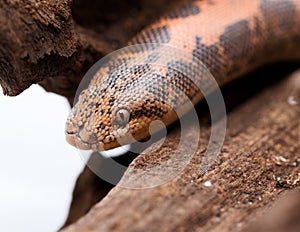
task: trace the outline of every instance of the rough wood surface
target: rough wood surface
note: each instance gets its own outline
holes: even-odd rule
[[[67,71],[71,66],[65,64],[69,59],[71,64],[75,62],[75,55],[78,45],[77,37],[74,33],[70,9],[70,5],[71,1],[61,1],[9,0],[0,0],[0,83],[6,95],[15,95],[27,88],[32,84],[41,80],[46,76],[54,76]]]
[[[268,89],[237,107],[228,116],[228,129],[224,147],[214,164],[205,175],[199,175],[199,167],[203,159],[202,153],[205,149],[210,130],[209,125],[201,125],[201,145],[189,165],[182,174],[170,182],[155,188],[139,190],[131,190],[120,187],[116,187],[84,217],[62,231],[219,231],[243,231],[253,218],[259,217],[258,209],[269,206],[282,192],[294,188],[300,184],[299,160],[300,161],[298,141],[299,137],[299,107],[288,102],[291,96],[297,101],[300,95],[300,72]],[[177,144],[180,130],[176,127],[169,135],[163,147],[158,151],[146,157],[140,155],[131,163],[130,167],[138,169],[157,164],[161,161],[163,156],[168,156],[171,149]],[[120,182],[133,181],[131,172],[126,172]],[[192,124],[188,136],[194,136],[200,131],[194,131]],[[207,187],[203,184],[209,180],[213,186]]]
[[[175,3],[179,1],[162,0],[144,1],[133,0],[117,1],[102,1],[83,0],[69,1],[53,0],[49,1],[29,0],[0,0],[0,82],[5,94],[12,96],[19,94],[32,84],[39,83],[47,90],[66,96],[72,104],[72,101],[79,83],[88,68],[106,54],[125,45],[129,39],[144,27],[157,18],[167,8],[169,2]]]
[[[103,157],[99,159],[99,155],[96,151],[90,158],[86,167],[80,175],[77,180],[73,194],[73,199],[70,208],[68,217],[63,228],[77,221],[81,217],[87,213],[94,205],[107,195],[107,193],[115,186],[100,178],[96,175],[88,168],[90,163],[99,170],[102,170],[104,173],[109,168],[108,165],[107,159]],[[129,154],[126,156],[115,157],[114,160],[119,163],[123,165],[128,166],[133,159],[137,156],[135,155],[128,156]],[[121,172],[116,174],[119,180],[125,172]]]

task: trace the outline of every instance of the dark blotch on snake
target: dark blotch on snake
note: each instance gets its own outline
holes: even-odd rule
[[[169,27],[164,25],[164,26],[153,28],[147,29],[143,31],[137,36],[132,39],[129,44],[143,44],[138,47],[134,47],[130,48],[130,52],[135,53],[140,53],[142,49],[143,50],[153,50],[169,42],[171,38],[170,35],[169,31]]]
[[[267,24],[272,25],[274,20],[279,20],[279,26],[281,31],[282,29],[282,32],[287,32],[287,33],[291,30],[292,30],[295,25],[296,10],[296,6],[295,5],[292,1],[272,0],[262,0],[261,3],[260,8]],[[267,26],[268,29],[271,36],[273,34],[272,32],[273,28],[272,26]],[[279,11],[275,9],[280,9]],[[277,13],[280,12],[280,14]]]
[[[221,55],[219,52],[219,49],[217,44],[215,44],[208,46],[205,44],[201,42],[201,38],[197,36],[195,38],[195,48],[192,53],[193,55],[193,61],[197,63],[199,61],[203,62],[213,75],[219,75],[222,73],[219,73],[220,69],[221,63],[220,59]]]
[[[196,15],[200,13],[200,11],[199,7],[195,5],[191,2],[189,3],[184,3],[180,6],[177,6],[176,9],[173,9],[172,12],[171,12],[164,17],[166,18],[174,19],[179,18],[186,18],[190,16]]]
[[[224,47],[224,52],[228,58],[232,60],[237,59],[241,59],[249,54],[249,52],[251,48],[252,43],[251,42],[251,31],[247,20],[242,20],[238,22],[231,25],[227,27],[225,31],[220,37],[220,46]]]

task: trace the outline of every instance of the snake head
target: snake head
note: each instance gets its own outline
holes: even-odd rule
[[[88,88],[81,93],[78,101],[73,107],[67,120],[65,132],[66,134],[66,140],[72,145],[83,150],[108,150],[120,146],[117,140],[117,138],[129,132],[130,110],[124,107],[117,109],[114,107],[115,95],[109,95],[109,92],[105,91],[100,91],[101,88]]]
[[[78,101],[73,107],[66,124],[66,140],[72,145],[80,149],[87,150],[108,150],[122,145],[129,144],[142,139],[149,137],[149,127],[152,121],[157,120],[162,120],[163,116],[170,110],[163,99],[161,100],[153,95],[153,84],[151,80],[142,76],[131,70],[127,75],[110,75],[104,78],[102,77],[101,81],[97,79],[90,83],[89,87],[81,93]]]

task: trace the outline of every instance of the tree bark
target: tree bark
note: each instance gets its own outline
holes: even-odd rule
[[[300,112],[298,107],[291,99],[298,101],[300,96],[300,71],[235,108],[228,114],[228,125],[225,143],[213,166],[204,174],[199,173],[199,169],[203,160],[203,156],[210,133],[210,126],[202,122],[201,133],[201,142],[197,152],[183,173],[171,181],[163,185],[153,188],[138,190],[128,189],[116,186],[85,216],[77,222],[62,231],[68,232],[73,231],[212,231],[244,231],[254,219],[258,219],[261,215],[260,210],[270,206],[275,199],[283,192],[293,189],[300,184],[299,149],[299,120]],[[159,164],[176,149],[180,135],[179,127],[175,127],[168,136],[163,146],[158,150],[146,156],[140,155],[129,165],[132,169],[137,170]],[[120,183],[137,182],[133,171],[126,171]],[[198,131],[191,124],[188,136],[197,136]],[[245,89],[249,87],[248,83],[244,81]],[[256,79],[255,85],[262,84]]]
[[[97,61],[106,54],[126,45],[127,41],[140,30],[154,20],[171,5],[179,1],[164,0],[142,1],[135,0],[117,1],[102,1],[82,0],[70,1],[52,0],[48,1],[30,0],[0,0],[0,82],[5,95],[16,96],[32,84],[39,83],[47,90],[67,97],[71,103],[81,80],[86,71]]]
[[[0,82],[5,94],[13,96],[18,94],[32,84],[42,80],[46,76],[54,76],[68,71],[76,59],[76,52],[79,46],[77,35],[74,33],[70,8],[71,1],[49,1],[19,0],[0,0]]]

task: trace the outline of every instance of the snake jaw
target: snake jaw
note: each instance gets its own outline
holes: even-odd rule
[[[69,144],[82,150],[88,150],[92,149],[91,145],[84,142],[77,136],[75,135],[77,134],[66,134],[66,139]]]
[[[91,150],[100,151],[112,149],[120,146],[118,139],[123,139],[128,134],[129,130],[129,123],[126,123],[126,125],[120,125],[114,124],[114,127],[110,127],[109,124],[98,124],[95,119],[97,115],[92,114],[88,117],[86,121],[82,122],[80,120],[76,120],[78,115],[80,115],[80,111],[76,111],[77,104],[70,114],[66,124],[65,133],[66,139],[69,144],[73,146],[82,150]]]
[[[98,145],[98,139],[96,134],[89,131],[87,131],[82,127],[78,127],[74,125],[73,124],[71,121],[68,121],[66,125],[65,134],[67,142],[71,145],[83,150],[89,150],[94,148],[97,143]]]

